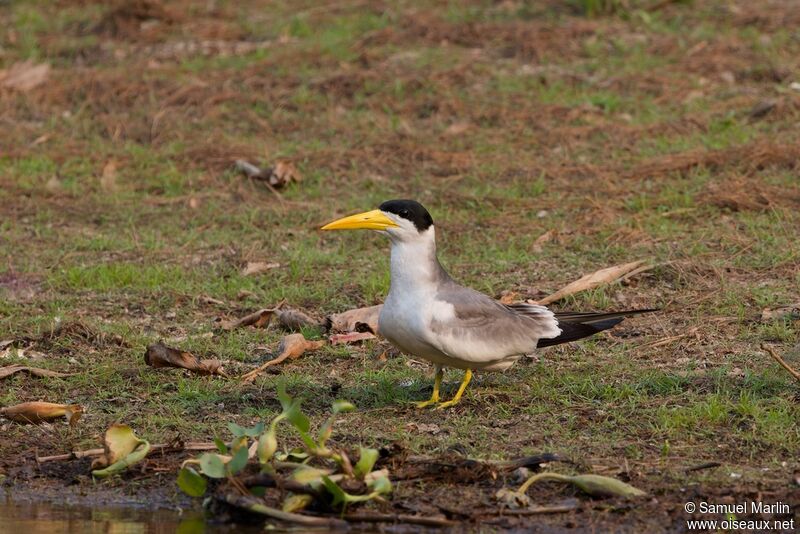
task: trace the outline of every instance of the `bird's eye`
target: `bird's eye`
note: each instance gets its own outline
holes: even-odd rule
[[[407,218],[410,214],[409,210],[405,209],[404,209],[400,211],[400,215],[405,218]]]

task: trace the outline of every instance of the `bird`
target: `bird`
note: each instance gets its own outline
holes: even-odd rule
[[[377,209],[338,219],[321,227],[323,231],[365,229],[376,231],[388,237],[391,243],[390,266],[390,288],[379,315],[377,333],[389,341],[403,352],[432,362],[435,369],[433,392],[429,400],[416,403],[419,408],[434,406],[439,409],[448,408],[459,403],[475,371],[502,371],[508,369],[520,358],[536,349],[578,340],[611,328],[628,316],[655,311],[651,309],[631,310],[607,313],[581,312],[556,312],[537,304],[504,304],[483,293],[457,283],[440,264],[437,254],[434,222],[428,210],[416,200],[398,199],[383,202]],[[443,402],[440,398],[440,388],[445,367],[465,370],[464,377],[453,398]]]

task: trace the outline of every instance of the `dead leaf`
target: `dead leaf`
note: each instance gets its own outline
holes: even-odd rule
[[[83,407],[79,405],[68,405],[45,402],[33,401],[35,402],[27,402],[13,406],[0,409],[0,414],[9,419],[16,422],[37,424],[61,417],[65,417],[71,426],[74,426],[80,418],[83,412]]]
[[[325,340],[315,341],[309,341],[301,334],[297,333],[285,336],[281,341],[278,349],[279,355],[275,358],[247,373],[241,377],[243,381],[248,382],[253,380],[265,369],[271,366],[276,365],[288,359],[297,359],[305,352],[309,350],[315,350],[325,345]]]
[[[345,344],[350,344],[369,339],[376,339],[375,335],[369,332],[354,332],[350,333],[330,335],[329,340],[332,345]]]
[[[236,169],[252,179],[264,181],[274,188],[279,189],[287,185],[292,182],[300,182],[302,177],[297,169],[292,163],[284,161],[279,161],[272,167],[262,168],[243,160],[236,160],[235,165]]]
[[[208,359],[200,360],[191,353],[182,351],[168,347],[160,343],[156,343],[147,347],[144,359],[146,364],[155,368],[171,367],[176,368],[182,368],[203,375],[215,375],[227,377],[223,369],[219,360],[213,359]]]
[[[636,269],[645,262],[642,260],[637,261],[606,268],[584,276],[578,280],[569,284],[556,292],[538,301],[538,305],[545,305],[562,299],[570,295],[583,291],[595,288],[605,284],[613,283],[628,273]]]
[[[289,308],[285,309],[280,309],[276,310],[275,314],[281,327],[287,330],[294,331],[299,330],[304,327],[320,326],[321,325],[320,321],[314,319],[305,313],[301,311]]]
[[[419,423],[413,422],[405,425],[405,428],[410,431],[411,430],[415,430],[422,433],[428,433],[432,435],[436,435],[442,432],[440,427],[434,423]]]
[[[14,63],[11,67],[4,71],[0,71],[0,85],[6,88],[26,92],[40,85],[46,81],[50,72],[50,68],[49,64],[37,64],[30,60]]]
[[[109,427],[104,436],[104,454],[92,461],[91,467],[93,476],[102,477],[117,473],[138,462],[145,458],[150,449],[150,443],[137,437],[129,425],[121,424],[114,424]]]
[[[13,357],[22,359],[37,360],[41,360],[47,358],[47,355],[38,351],[31,349],[16,348],[12,346],[8,346],[0,352],[0,358],[6,358]]]
[[[19,372],[27,372],[33,376],[42,377],[63,377],[72,376],[76,373],[64,373],[38,368],[19,365],[10,365],[12,366],[0,367],[0,379],[5,378]]]
[[[46,190],[51,193],[59,193],[62,189],[62,184],[58,176],[54,175],[48,179],[45,185]]]
[[[117,179],[117,163],[114,159],[110,160],[104,165],[100,180],[101,189],[106,192],[114,192],[117,188],[116,177]]]
[[[536,239],[533,245],[533,251],[538,253],[542,252],[544,244],[552,240],[555,234],[553,230],[549,230],[543,234]]]
[[[231,330],[246,326],[252,326],[256,328],[265,328],[269,325],[273,315],[277,308],[272,308],[270,309],[263,309],[259,310],[239,319],[231,320],[224,320],[220,321],[220,327],[224,330]]]
[[[769,308],[762,310],[761,319],[764,322],[787,318],[792,319],[796,318],[800,319],[800,302],[771,309]]]
[[[300,182],[302,178],[299,172],[293,164],[288,162],[279,161],[275,165],[272,171],[269,181],[270,185],[276,188],[280,188],[292,182]]]
[[[532,504],[530,497],[523,493],[507,488],[501,488],[496,492],[495,497],[499,503],[511,509],[516,509],[527,508]]]
[[[356,332],[370,332],[376,334],[378,333],[378,320],[382,305],[377,305],[372,307],[360,308],[346,311],[338,314],[334,314],[326,318],[326,325],[330,331],[343,333]]]
[[[470,123],[466,122],[457,122],[452,124],[445,129],[444,134],[448,136],[458,136],[466,132],[470,127]]]
[[[247,263],[242,271],[242,276],[249,276],[258,274],[274,269],[279,268],[280,264],[276,262],[264,262],[259,261],[255,262],[247,262]]]
[[[519,299],[519,294],[516,292],[508,290],[501,291],[501,296],[499,300],[500,303],[507,305],[511,304],[515,302]]]

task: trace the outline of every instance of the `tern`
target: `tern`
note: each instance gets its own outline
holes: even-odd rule
[[[482,293],[459,284],[444,270],[437,257],[434,222],[430,214],[420,203],[413,200],[390,200],[381,204],[378,209],[342,218],[323,226],[322,230],[368,229],[387,235],[391,243],[390,288],[379,316],[378,333],[404,352],[432,362],[435,367],[435,380],[431,399],[416,404],[421,408],[434,405],[438,408],[447,408],[459,402],[471,379],[473,370],[500,371],[508,369],[520,358],[536,349],[582,339],[615,326],[627,316],[655,310],[633,310],[609,313],[554,312],[543,306],[532,304],[504,304]],[[445,367],[464,369],[465,375],[454,397],[450,401],[440,403],[439,391]]]

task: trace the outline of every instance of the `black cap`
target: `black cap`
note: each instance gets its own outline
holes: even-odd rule
[[[427,210],[419,203],[413,200],[398,199],[384,202],[378,207],[382,211],[392,213],[412,222],[418,230],[420,232],[424,231],[433,225],[433,219]]]

